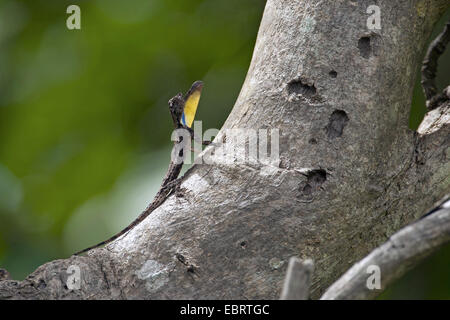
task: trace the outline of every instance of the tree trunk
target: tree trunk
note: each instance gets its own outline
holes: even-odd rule
[[[420,132],[408,130],[408,120],[416,72],[434,24],[449,6],[448,0],[375,1],[381,10],[381,30],[367,30],[367,10],[372,1],[268,0],[263,17],[249,70],[238,99],[219,136],[225,137],[228,129],[280,129],[280,161],[271,163],[195,165],[184,177],[181,192],[176,193],[132,231],[105,248],[94,250],[86,256],[76,256],[44,264],[22,282],[8,280],[0,282],[0,298],[110,299],[115,298],[138,299],[266,299],[279,298],[289,258],[293,256],[314,261],[315,268],[311,286],[311,297],[316,298],[353,264],[383,242],[397,230],[421,216],[433,203],[442,198],[450,186],[450,133],[448,109],[425,120]],[[71,265],[80,267],[81,285],[78,290],[67,287],[68,269]],[[219,146],[208,146],[208,151]]]

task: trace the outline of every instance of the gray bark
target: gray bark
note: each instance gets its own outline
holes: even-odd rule
[[[195,165],[186,175],[182,184],[183,197],[172,196],[143,222],[129,233],[105,248],[95,250],[86,256],[74,256],[42,265],[24,281],[0,281],[0,298],[31,299],[105,299],[124,298],[128,299],[279,298],[289,256],[315,260],[315,269],[311,289],[311,298],[316,298],[353,264],[383,242],[397,230],[419,217],[449,190],[450,179],[449,146],[450,119],[441,115],[427,116],[419,134],[408,129],[408,118],[415,75],[433,26],[449,5],[447,0],[376,1],[381,9],[382,30],[368,30],[366,9],[373,1],[267,0],[251,64],[239,97],[221,132],[222,138],[229,128],[280,128],[280,162],[271,164]],[[66,285],[67,269],[71,264],[81,268],[81,286],[79,290],[69,290]]]
[[[289,264],[287,270],[286,275],[280,299],[283,300],[307,300],[309,297],[309,289],[314,267],[313,260],[301,260],[295,257],[290,257]]]

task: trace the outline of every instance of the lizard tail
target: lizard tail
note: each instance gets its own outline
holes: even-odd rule
[[[79,255],[89,251],[107,244],[115,240],[125,234],[142,221],[154,210],[162,204],[175,186],[181,182],[177,178],[181,170],[183,163],[178,164],[171,161],[168,170],[159,190],[156,195],[151,204],[129,225],[121,231],[115,235],[106,240],[95,245],[82,250],[75,253],[74,255]],[[175,145],[174,148],[175,151]]]
[[[123,235],[129,231],[137,225],[142,221],[155,209],[165,200],[165,195],[170,192],[172,185],[177,183],[177,179],[173,180],[172,176],[172,181],[164,181],[161,187],[152,203],[129,225],[121,231],[108,239],[95,245],[74,253],[74,255],[79,255],[89,251],[107,244],[115,240]],[[177,176],[181,168],[181,166],[178,166],[175,170]],[[171,171],[169,169],[169,174]]]
[[[107,244],[117,239],[129,231],[145,218],[151,211],[147,209],[143,212],[142,212],[140,216],[129,225],[121,231],[108,239],[99,243],[95,245],[74,253],[74,255],[79,255],[89,251]]]

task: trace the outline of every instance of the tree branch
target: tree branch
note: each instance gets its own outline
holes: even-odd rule
[[[301,260],[295,257],[290,257],[289,263],[283,288],[280,299],[283,300],[307,300],[309,296],[309,292],[310,284],[312,277],[314,265],[312,260]]]
[[[346,299],[372,299],[379,295],[382,291],[412,268],[446,244],[450,243],[450,201],[448,196],[445,202],[425,217],[410,225],[404,228],[392,236],[386,243],[372,251],[367,257],[357,263],[350,269],[338,280],[331,286],[327,290],[321,298],[323,300]],[[370,290],[367,285],[367,280],[370,274],[367,271],[369,266],[378,266],[381,271],[381,287],[379,290],[375,289]]]

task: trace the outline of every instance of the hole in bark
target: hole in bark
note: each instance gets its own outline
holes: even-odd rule
[[[311,185],[312,187],[316,187],[321,185],[322,184],[326,181],[326,171],[322,169],[318,169],[310,171],[307,174],[307,184]]]
[[[310,195],[312,192],[312,187],[308,184],[306,184],[303,188],[303,190],[302,190],[305,195]]]
[[[42,289],[46,288],[47,285],[46,284],[44,280],[42,279],[41,278],[38,284],[38,289]]]
[[[330,77],[335,78],[337,77],[337,72],[335,70],[331,70],[329,73]]]
[[[309,141],[310,144],[317,144],[317,140],[315,138],[311,138]]]
[[[193,265],[189,265],[187,268],[187,272],[190,273],[195,273],[195,269]]]
[[[245,241],[242,241],[240,244],[240,245],[244,250],[247,244]]]
[[[302,191],[304,195],[310,195],[315,191],[317,191],[320,187],[326,180],[326,178],[327,174],[325,170],[321,169],[317,169],[309,171],[306,175],[307,179],[307,180],[305,185],[303,186]]]
[[[196,270],[195,271],[195,266],[193,264],[189,264],[187,260],[182,254],[178,253],[175,255],[179,262],[180,262],[187,267],[186,269],[188,273],[192,273],[194,274]]]
[[[186,262],[186,258],[181,254],[177,253],[176,256],[176,257],[178,260],[179,261],[183,264],[184,264],[188,263]]]
[[[325,129],[327,133],[327,136],[332,139],[339,137],[343,134],[344,127],[346,126],[349,119],[345,111],[341,110],[335,110],[331,115],[329,121],[329,122]]]
[[[316,93],[317,91],[314,85],[309,85],[305,83],[304,83],[299,79],[297,80],[292,80],[292,81],[288,83],[288,93],[291,94],[293,93],[302,95],[309,98],[313,97]]]
[[[371,41],[370,37],[366,36],[365,37],[361,37],[358,42],[358,46],[360,53],[360,54],[363,58],[367,59],[369,58],[372,51],[371,42]]]

